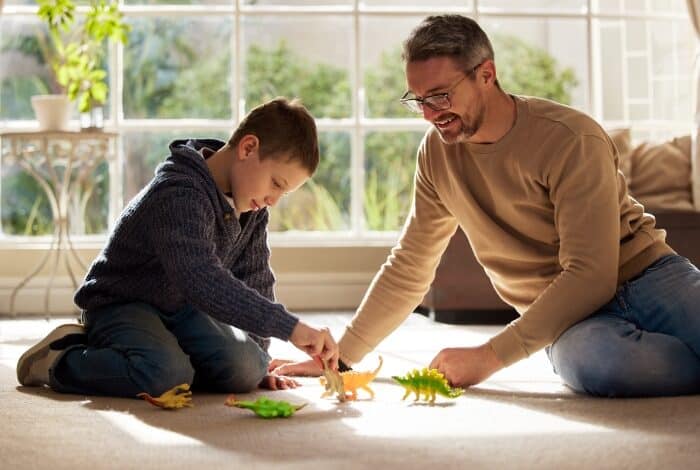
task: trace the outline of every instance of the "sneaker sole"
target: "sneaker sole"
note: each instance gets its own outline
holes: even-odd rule
[[[50,349],[50,345],[55,341],[72,334],[85,334],[85,330],[83,326],[75,324],[65,324],[59,326],[52,331],[40,341],[24,353],[20,358],[17,364],[17,378],[19,383],[24,386],[30,386],[34,384],[28,383],[30,370],[33,363],[47,355]]]

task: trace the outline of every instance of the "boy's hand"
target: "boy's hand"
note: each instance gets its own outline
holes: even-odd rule
[[[318,356],[328,362],[330,368],[337,369],[338,365],[339,349],[328,328],[317,329],[309,326],[299,320],[289,339],[294,346],[303,351],[313,358]]]
[[[323,375],[323,370],[321,364],[317,361],[313,359],[301,362],[297,362],[289,360],[277,359],[273,359],[270,363],[268,370],[271,373],[279,375],[292,376],[302,376],[315,377]]]

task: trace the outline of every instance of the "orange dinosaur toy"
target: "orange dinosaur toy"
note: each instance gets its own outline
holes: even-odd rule
[[[369,393],[370,399],[374,399],[374,392],[369,386],[370,382],[375,379],[383,364],[383,358],[379,355],[379,363],[376,369],[370,372],[348,371],[340,373],[346,394],[346,400],[357,400],[357,390],[360,389],[364,390]],[[332,394],[332,391],[327,390],[322,395],[322,397],[326,397]],[[321,376],[320,381],[325,388],[327,380]]]

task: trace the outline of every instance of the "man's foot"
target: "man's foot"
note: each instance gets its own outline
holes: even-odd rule
[[[28,350],[20,357],[17,366],[17,377],[20,384],[24,386],[36,386],[49,385],[49,372],[60,354],[68,347],[77,344],[86,344],[87,338],[84,327],[78,324],[65,324],[57,327],[43,339]]]

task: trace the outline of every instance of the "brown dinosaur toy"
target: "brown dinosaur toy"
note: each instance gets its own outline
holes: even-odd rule
[[[373,390],[369,387],[369,383],[376,377],[383,364],[383,358],[379,356],[379,363],[376,369],[370,372],[348,371],[340,373],[346,395],[346,399],[351,401],[357,399],[357,389],[362,389],[369,393],[371,399],[375,398]],[[322,398],[332,395],[332,391],[327,390],[322,394]],[[325,388],[327,381],[324,377],[320,377],[321,383]]]

